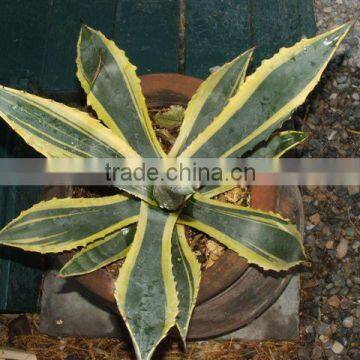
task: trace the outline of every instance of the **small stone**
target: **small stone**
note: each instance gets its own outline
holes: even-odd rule
[[[334,241],[332,240],[328,240],[330,241],[327,241],[325,245],[326,249],[331,250],[329,249],[334,249]]]
[[[315,345],[313,348],[312,352],[311,359],[317,359],[315,360],[323,358],[322,354],[323,352],[322,347],[319,345]]]
[[[345,328],[352,328],[354,323],[354,318],[353,316],[349,316],[344,319],[342,323]]]
[[[348,185],[348,192],[350,196],[355,195],[360,192],[360,186],[358,185]]]
[[[320,223],[321,219],[320,214],[318,213],[313,214],[315,215],[310,216],[310,220],[312,224],[317,225]]]
[[[325,335],[321,335],[320,334],[319,339],[322,343],[325,343],[329,341],[329,337]]]
[[[323,322],[320,322],[316,327],[316,331],[319,336],[324,336],[328,337],[330,336],[332,332],[331,330],[331,326]]]
[[[345,230],[346,235],[350,237],[353,237],[355,234],[355,230],[351,227],[347,227]]]
[[[305,327],[305,330],[307,334],[312,334],[314,331],[314,327],[311,325],[309,325]]]
[[[335,308],[339,308],[339,307],[341,303],[341,301],[338,296],[334,295],[330,297],[327,301],[329,305]]]
[[[338,259],[342,259],[346,256],[348,249],[348,240],[346,239],[341,239],[341,240],[336,249],[336,255]]]
[[[330,283],[328,284],[327,284],[325,288],[328,290],[330,290],[334,288],[334,284]]]
[[[303,283],[302,288],[305,289],[312,288],[316,286],[316,282],[315,279],[307,279],[309,280],[305,280]]]
[[[354,312],[354,316],[358,319],[360,319],[360,307],[357,307]]]
[[[335,332],[336,334],[337,328],[336,324],[332,323],[331,326],[331,330],[334,335]]]
[[[330,141],[332,141],[337,133],[337,132],[336,130],[332,130],[330,134],[328,135],[327,139]]]
[[[316,226],[312,224],[308,224],[306,227],[307,232],[308,231],[310,231]]]
[[[360,95],[357,93],[353,93],[352,95],[352,99],[356,101],[359,101],[360,99]]]
[[[321,192],[317,192],[314,197],[319,201],[325,201],[327,200],[327,196],[323,193]]]
[[[331,350],[336,354],[340,354],[344,351],[344,347],[340,342],[336,341],[335,340],[331,348]]]
[[[338,76],[336,77],[336,81],[338,84],[342,84],[346,83],[347,79],[347,76],[343,75]]]
[[[329,227],[328,226],[324,226],[322,230],[322,232],[325,236],[330,237],[331,233],[331,231]]]
[[[308,203],[314,200],[313,199],[312,197],[308,195],[304,195],[303,197],[303,201]]]
[[[308,349],[305,347],[301,347],[298,351],[298,356],[300,360],[306,360],[310,359],[311,355],[310,357],[309,349]]]

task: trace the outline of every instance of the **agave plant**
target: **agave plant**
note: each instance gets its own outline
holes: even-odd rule
[[[77,157],[110,158],[153,158],[172,157],[223,158],[248,156],[259,157],[278,157],[307,137],[303,133],[291,131],[273,134],[291,115],[313,89],[337,48],[350,29],[350,24],[346,24],[312,39],[304,39],[292,47],[282,49],[272,58],[266,61],[251,75],[246,77],[247,66],[252,55],[251,49],[223,66],[203,82],[187,107],[179,135],[169,154],[165,154],[155,135],[136,72],[123,51],[101,33],[86,26],[82,26],[77,49],[77,75],[86,94],[88,103],[95,111],[101,123],[86,113],[50,100],[5,87],[0,87],[0,116],[30,145],[48,158]],[[254,264],[266,270],[284,271],[306,259],[300,234],[291,222],[276,214],[214,201],[211,197],[228,190],[228,186],[205,186],[189,196],[182,196],[180,211],[178,198],[174,200],[174,208],[165,209],[161,198],[164,189],[156,186],[126,186],[121,194],[98,198],[69,198],[44,201],[23,212],[0,232],[0,244],[40,253],[59,253],[83,247],[60,271],[61,276],[74,276],[91,272],[126,256],[116,283],[115,297],[121,314],[129,330],[138,359],[150,359],[156,346],[174,325],[185,342],[191,314],[196,301],[201,274],[199,263],[191,250],[185,235],[185,225],[206,233]],[[175,197],[180,194],[171,192],[166,194]]]

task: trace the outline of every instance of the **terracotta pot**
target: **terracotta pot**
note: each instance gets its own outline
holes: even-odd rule
[[[198,301],[189,329],[189,339],[202,339],[217,336],[230,332],[247,324],[260,315],[278,298],[290,280],[291,274],[282,274],[264,273],[255,267],[248,265],[245,259],[230,250],[226,250],[215,264],[203,272]],[[143,90],[149,108],[164,107],[176,104],[185,106],[202,81],[195,78],[177,74],[153,74],[141,77]],[[255,208],[265,210],[276,210],[295,221],[302,232],[303,229],[303,211],[300,193],[296,187],[285,188],[269,186],[258,186],[251,189],[251,205]],[[114,296],[114,282],[110,274],[103,270],[99,270],[89,274],[75,278],[102,302],[117,312]],[[68,195],[68,191],[60,188],[51,189],[51,197],[55,195]],[[72,257],[73,253],[59,254],[59,260],[63,264]]]

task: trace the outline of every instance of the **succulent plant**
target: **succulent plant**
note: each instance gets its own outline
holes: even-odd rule
[[[31,146],[48,158],[148,158],[179,157],[189,158],[278,157],[306,138],[302,132],[289,131],[273,134],[303,102],[319,81],[321,75],[340,43],[349,31],[351,24],[346,24],[312,39],[304,39],[292,47],[282,49],[272,58],[264,61],[252,75],[246,77],[247,67],[253,52],[248,50],[210,75],[201,85],[187,107],[179,135],[169,154],[165,154],[155,135],[135,68],[120,49],[101,33],[86,26],[82,27],[78,43],[77,75],[87,96],[87,102],[95,111],[99,120],[93,119],[89,114],[53,101],[5,87],[0,87],[0,116]],[[156,346],[175,325],[185,341],[191,315],[196,301],[201,274],[200,266],[185,237],[185,225],[206,233],[254,264],[266,270],[284,271],[306,259],[300,233],[290,221],[277,214],[219,202],[210,197],[228,190],[228,186],[202,186],[196,193],[152,186],[128,186],[122,188],[127,193],[97,198],[69,198],[44,201],[23,212],[0,232],[0,244],[40,253],[58,253],[83,248],[59,271],[62,276],[75,276],[91,272],[120,259],[126,257],[116,282],[115,296],[119,310],[129,330],[138,359],[150,359]],[[177,196],[174,206],[165,210],[161,199],[164,194],[171,199]]]

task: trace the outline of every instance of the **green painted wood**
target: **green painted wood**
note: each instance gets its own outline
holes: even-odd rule
[[[70,92],[79,92],[80,87],[75,75],[76,43],[82,22],[102,31],[108,37],[114,39],[119,46],[125,49],[131,61],[137,65],[140,73],[171,72],[177,72],[178,52],[178,32],[179,4],[178,0],[95,0],[89,1],[67,0],[2,0],[0,15],[0,40],[2,56],[0,58],[0,83],[37,92],[48,94]]]
[[[314,12],[312,0],[186,0],[186,74],[205,78],[209,73],[209,68],[219,65],[229,61],[249,47],[256,46],[255,56],[253,68],[265,58],[271,57],[275,53],[283,46],[288,46],[300,40],[303,35],[312,36],[316,33]]]
[[[14,249],[0,247],[0,312],[36,312],[39,295],[39,289],[41,281],[41,272],[38,267],[39,265],[40,256],[24,252]],[[0,229],[14,218],[22,211],[30,207],[42,199],[44,190],[40,187],[28,186],[23,187],[9,186],[2,186],[0,189]],[[36,155],[35,151],[31,151],[25,143],[17,139],[17,136],[10,130],[6,128],[6,124],[0,123],[0,133],[6,135],[5,140],[5,144],[1,142],[0,151],[0,157],[32,157]],[[9,151],[5,150],[7,146]]]
[[[42,73],[44,60],[47,29],[47,25],[46,16],[49,10],[49,1],[2,0],[0,4],[0,47],[1,51],[0,62],[0,84],[16,87],[26,88],[29,87],[37,87]]]
[[[292,45],[304,36],[311,36],[315,35],[316,31],[315,21],[312,0],[251,0],[251,33],[252,43],[256,46],[255,55],[255,64],[257,65],[264,59],[269,58],[277,52],[282,47]]]
[[[47,19],[49,25],[47,37],[46,54],[44,64],[44,70],[41,81],[41,89],[47,92],[60,92],[75,91],[79,88],[79,84],[76,78],[76,45],[82,21],[83,22],[94,28],[102,31],[109,37],[113,36],[114,20],[117,2],[114,0],[95,0],[89,1],[67,0],[55,0],[50,2],[51,4]]]
[[[314,0],[304,0],[302,1],[298,1],[298,6],[299,20],[300,26],[299,24],[300,33],[306,35],[307,37],[311,37],[315,35],[317,31],[316,20],[314,10]]]
[[[248,27],[248,0],[186,0],[186,51],[185,66],[186,74],[202,78],[208,76],[210,68],[216,66],[220,65],[231,60],[250,47],[250,43]]]
[[[0,312],[33,312],[37,310],[37,306],[39,295],[39,289],[41,281],[41,272],[38,267],[40,262],[40,256],[24,252],[14,249],[0,247]],[[40,187],[28,186],[24,187],[8,186],[2,186],[0,189],[0,228],[7,224],[21,212],[41,200],[43,196],[43,189]],[[4,122],[0,122],[0,132],[1,136],[0,147],[0,157],[4,158],[7,157],[35,157],[40,155],[34,150],[33,150],[12,131]]]
[[[12,0],[3,0],[1,4],[0,19],[0,42],[1,46],[0,69],[0,83],[6,85],[29,90],[38,88],[43,68],[43,62],[45,54],[46,32],[46,22],[42,16],[48,12],[48,2],[41,1],[34,3]],[[41,279],[41,273],[37,267],[39,262],[39,257],[32,254],[26,254],[18,250],[0,247],[0,312],[31,312],[36,311]],[[20,187],[6,186],[0,188],[0,227],[4,226],[21,212],[42,198],[42,189],[34,187]],[[0,143],[0,157],[32,157],[39,155],[16,135],[5,123],[1,121],[0,126],[1,138]]]
[[[0,312],[34,312],[37,310],[42,273],[39,267],[41,263],[41,257],[37,254],[21,252],[20,250],[0,247]],[[42,189],[38,187],[13,187],[10,186],[1,188],[0,197],[1,209],[6,211],[2,214],[1,221],[1,227],[10,221],[23,210],[30,207],[35,203],[41,200],[42,196]]]
[[[125,50],[131,62],[137,66],[139,74],[166,72],[177,72],[178,66],[178,52],[179,44],[178,40],[179,6],[179,0],[118,0],[118,4],[116,12],[114,35],[114,40],[119,46]]]

